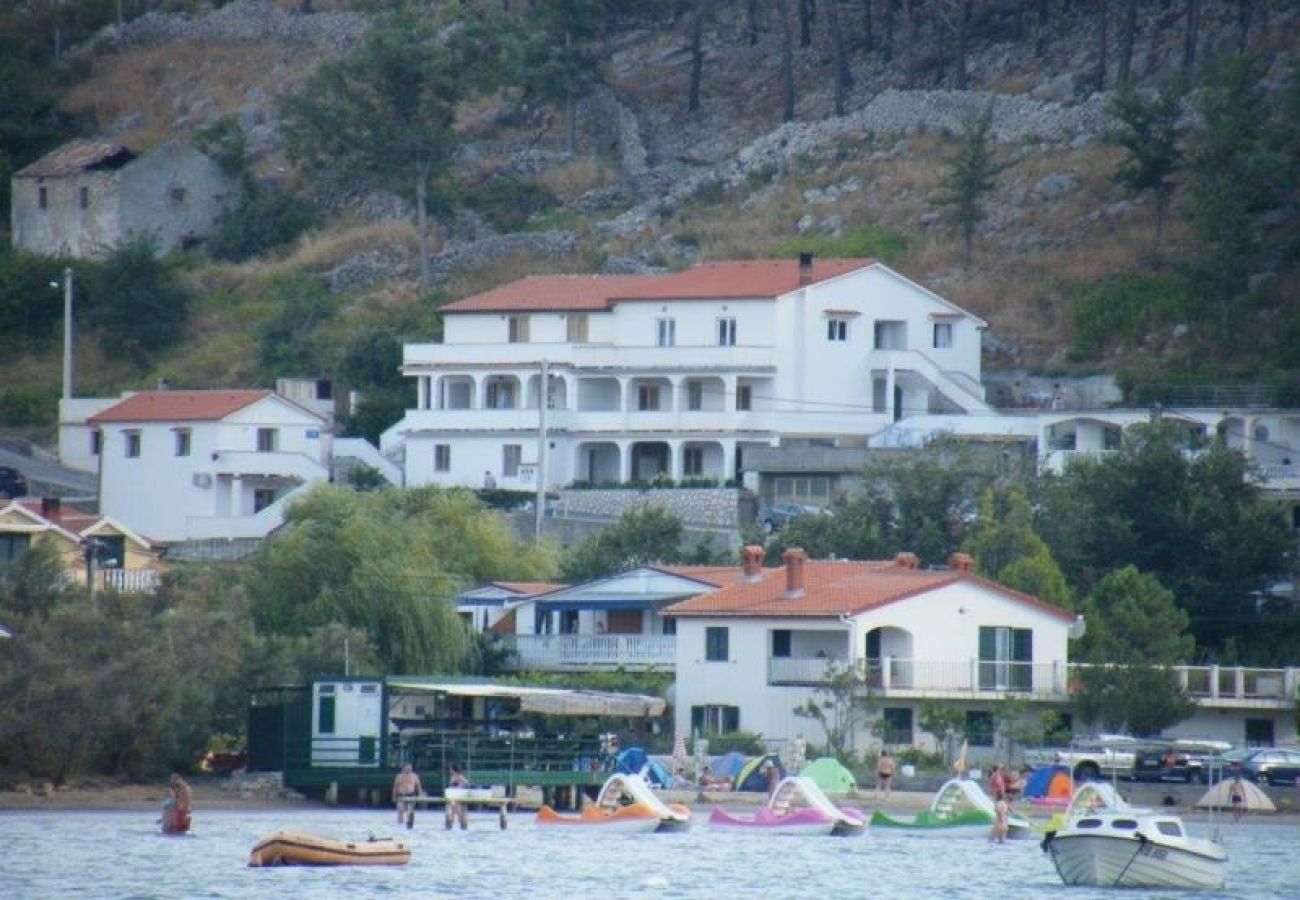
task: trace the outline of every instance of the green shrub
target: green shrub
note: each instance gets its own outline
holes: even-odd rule
[[[223,219],[220,230],[208,243],[208,251],[215,258],[236,262],[245,260],[291,242],[315,223],[315,214],[307,203],[287,192],[271,189],[251,197]]]
[[[1162,326],[1170,326],[1195,315],[1194,300],[1183,281],[1168,276],[1130,274],[1113,276],[1075,286],[1070,292],[1070,313],[1075,330],[1071,353],[1077,359],[1091,359],[1099,356],[1114,342],[1134,348],[1148,334]]]
[[[0,391],[0,426],[9,427],[19,427],[38,426],[54,424],[56,420],[57,396],[52,392],[47,392],[32,388],[20,387]]]
[[[763,250],[763,255],[770,258],[791,258],[808,251],[819,257],[844,258],[857,258],[868,257],[891,263],[903,257],[907,252],[909,240],[905,234],[874,226],[864,226],[847,231],[840,236],[820,235],[804,235],[779,241]]]
[[[178,278],[174,263],[157,258],[155,238],[146,235],[116,248],[100,267],[91,271],[78,298],[78,320],[98,331],[98,341],[105,352],[117,358],[127,358],[141,366],[149,365],[151,354],[176,344],[187,322],[191,297]]]
[[[503,232],[514,232],[525,230],[531,217],[543,215],[558,205],[558,200],[554,194],[541,185],[512,176],[503,176],[488,181],[466,190],[462,198],[464,205],[479,213],[497,230]]]
[[[739,752],[747,756],[756,756],[766,753],[766,747],[760,733],[738,730],[719,734],[715,733],[705,733],[699,736],[708,740],[710,755],[716,756],[731,752]]]

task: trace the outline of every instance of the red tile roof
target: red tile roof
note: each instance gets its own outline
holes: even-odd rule
[[[763,570],[759,581],[734,583],[713,592],[673,605],[664,611],[666,615],[685,616],[770,617],[826,617],[857,614],[959,582],[966,581],[990,589],[1068,621],[1074,620],[1072,614],[1035,598],[959,570],[921,570],[900,566],[894,561],[808,561],[804,562],[804,595],[797,598],[786,598],[786,567]]]
[[[443,313],[465,313],[605,310],[622,301],[754,299],[775,298],[800,288],[800,272],[797,260],[770,260],[724,261],[702,264],[685,271],[661,275],[626,275],[596,276],[558,275],[530,276],[443,306]],[[810,284],[823,281],[875,264],[873,259],[826,259],[814,261]]]
[[[219,420],[273,394],[270,390],[168,390],[164,391],[144,391],[133,395],[89,418],[88,423],[183,421],[198,421]]]
[[[54,509],[45,508],[48,503],[41,498],[29,497],[15,501],[21,506],[50,523],[73,533],[78,534],[97,523],[102,517],[71,505],[66,501],[60,501]]]

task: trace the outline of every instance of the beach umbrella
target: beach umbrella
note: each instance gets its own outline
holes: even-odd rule
[[[677,733],[674,743],[672,754],[672,766],[674,773],[684,767],[687,757],[686,741],[684,735]]]

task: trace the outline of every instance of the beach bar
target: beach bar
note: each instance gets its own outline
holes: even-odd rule
[[[440,791],[454,762],[462,766],[472,784],[502,788],[510,796],[517,787],[540,787],[549,795],[556,788],[568,788],[567,796],[576,799],[581,789],[603,784],[609,762],[600,736],[609,732],[645,733],[667,709],[663,698],[643,695],[529,686],[478,678],[431,676],[342,676],[315,680],[309,684],[264,688],[252,692],[248,714],[249,771],[281,772],[285,787],[333,801],[373,805],[387,802],[395,772],[410,762],[431,794]]]

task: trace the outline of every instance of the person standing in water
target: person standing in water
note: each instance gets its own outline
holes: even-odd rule
[[[168,799],[164,803],[162,826],[164,834],[183,834],[188,832],[191,823],[192,805],[192,789],[177,772],[170,776]]]
[[[412,764],[407,763],[401,770],[394,779],[392,795],[397,811],[397,820],[400,825],[404,821],[408,829],[413,828],[415,804],[409,799],[419,795],[424,791],[419,776],[413,770]]]
[[[453,820],[458,821],[462,831],[467,829],[467,820],[468,804],[462,801],[449,800],[446,806],[445,829],[450,830],[453,826]],[[469,782],[460,765],[453,763],[450,767],[450,775],[446,788],[459,789],[466,789],[470,786]]]
[[[1238,770],[1229,787],[1229,798],[1233,813],[1234,822],[1240,821],[1245,812],[1246,802],[1246,793],[1240,770]]]

